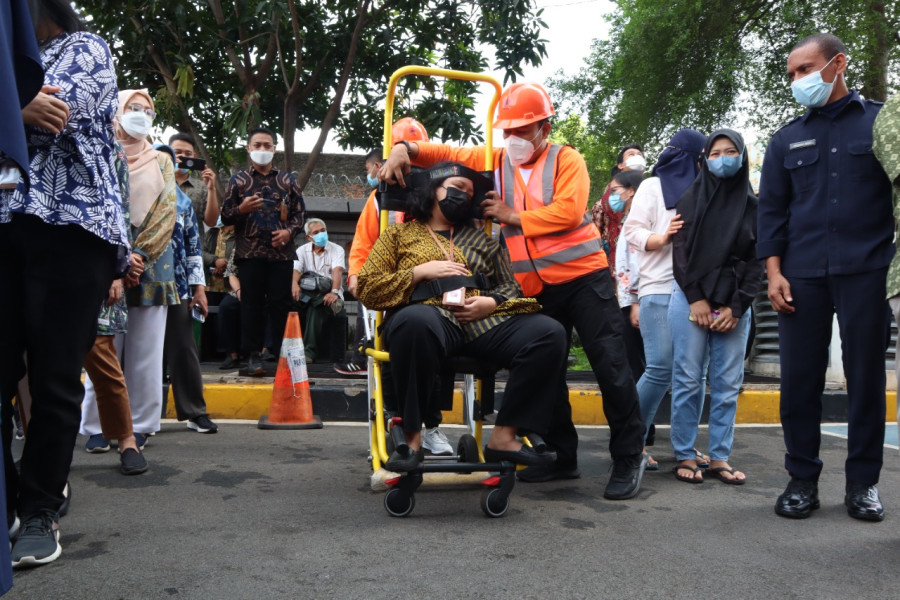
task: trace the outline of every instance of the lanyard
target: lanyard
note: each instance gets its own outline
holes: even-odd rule
[[[455,262],[453,254],[454,247],[453,242],[453,228],[450,229],[450,234],[449,239],[450,245],[449,252],[442,243],[441,243],[431,227],[431,226],[426,224],[426,228],[435,242],[442,251],[449,262]]]

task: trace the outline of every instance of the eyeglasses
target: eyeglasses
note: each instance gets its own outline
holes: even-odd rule
[[[157,113],[153,110],[142,105],[138,103],[134,103],[126,106],[126,110],[132,112],[143,112],[147,114],[151,119],[155,118]]]

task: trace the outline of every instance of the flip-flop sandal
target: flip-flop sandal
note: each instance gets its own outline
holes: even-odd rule
[[[678,465],[673,468],[673,472],[678,480],[694,484],[698,484],[703,482],[703,479],[696,479],[696,475],[702,470],[698,467],[694,467],[687,465]],[[688,470],[692,471],[692,477],[687,477],[679,474],[679,470]]]
[[[724,477],[722,473],[728,473],[734,476],[735,468],[719,467],[718,468],[708,469],[707,474],[711,475],[726,484],[733,485],[742,485],[746,482],[746,478],[742,479],[730,478]]]
[[[710,460],[709,456],[705,455],[701,452],[695,448],[693,449],[696,454],[696,458],[697,466],[703,469],[707,469],[710,465]]]
[[[647,457],[648,461],[645,470],[648,471],[655,471],[659,470],[659,466],[658,462],[651,463],[652,457],[649,453],[643,452],[643,456]]]

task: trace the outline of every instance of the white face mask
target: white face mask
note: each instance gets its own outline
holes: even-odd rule
[[[250,152],[250,157],[251,161],[258,165],[263,166],[269,165],[272,161],[274,156],[274,152],[269,151],[258,150]]]
[[[645,170],[647,165],[646,161],[644,157],[640,155],[633,155],[626,159],[624,165],[630,170],[643,171]]]
[[[505,139],[505,145],[507,153],[513,166],[518,166],[526,163],[536,150],[533,141],[541,135],[541,130],[539,129],[537,134],[530,140],[526,140],[517,136],[511,135]]]
[[[129,111],[125,113],[121,116],[120,123],[123,130],[132,137],[138,139],[143,139],[149,134],[152,127],[152,118],[144,112]]]

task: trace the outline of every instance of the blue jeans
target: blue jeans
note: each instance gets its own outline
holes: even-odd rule
[[[673,354],[673,345],[668,324],[669,294],[654,294],[644,296],[639,300],[640,310],[640,329],[643,339],[646,362],[645,370],[637,384],[637,389],[642,419],[648,430],[654,418],[660,404],[672,382]]]
[[[705,355],[709,352],[710,411],[709,426],[709,454],[712,461],[728,461],[732,449],[737,399],[743,379],[743,362],[750,325],[751,311],[746,312],[732,331],[725,333],[716,332],[696,326],[689,318],[690,306],[682,290],[676,284],[670,301],[668,319],[674,350],[671,438],[677,461],[696,459],[694,448],[705,394],[703,376]]]

